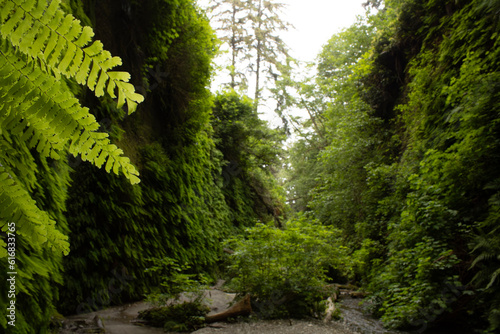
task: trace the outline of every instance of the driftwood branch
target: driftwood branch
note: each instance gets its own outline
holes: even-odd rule
[[[206,322],[211,323],[225,320],[229,318],[238,316],[243,315],[249,315],[252,311],[250,300],[250,295],[246,295],[244,298],[226,310],[222,312],[212,315],[206,316]]]

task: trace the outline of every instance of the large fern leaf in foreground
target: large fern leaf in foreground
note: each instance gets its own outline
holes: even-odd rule
[[[110,142],[106,133],[94,132],[100,128],[93,115],[89,113],[88,109],[81,107],[77,99],[61,84],[52,76],[39,69],[34,62],[28,62],[23,55],[17,54],[13,48],[3,41],[0,50],[0,97],[4,105],[0,108],[0,128],[22,135],[21,139],[26,142],[29,148],[36,148],[43,157],[59,158],[58,151],[62,150],[67,142],[71,143],[69,151],[74,155],[82,153],[82,160],[88,160],[100,168],[107,160],[106,167],[108,171],[112,168],[117,174],[119,170],[134,183],[138,182],[137,171],[130,163],[129,159],[121,156],[123,152]]]
[[[81,26],[79,21],[62,11],[59,0],[0,0],[0,209],[0,228],[5,231],[7,222],[13,221],[17,222],[17,233],[28,240],[35,249],[44,247],[59,253],[67,253],[68,247],[65,236],[56,229],[54,221],[36,205],[30,194],[32,187],[36,182],[36,166],[30,152],[36,152],[41,159],[58,159],[68,152],[75,156],[79,155],[99,167],[105,165],[106,170],[126,176],[133,184],[139,182],[138,172],[119,148],[111,144],[107,134],[98,132],[99,125],[89,111],[81,105],[65,84],[61,83],[61,76],[75,80],[95,91],[96,96],[103,96],[105,90],[113,98],[117,98],[118,108],[126,103],[130,114],[143,99],[128,82],[130,75],[125,72],[109,71],[114,67],[121,64],[120,58],[111,56],[98,41],[90,42],[94,34],[91,28]],[[5,242],[0,239],[0,258],[6,257]]]
[[[90,27],[82,27],[79,21],[62,11],[59,0],[0,0],[0,236],[0,268],[7,267],[6,235],[8,223],[15,223],[16,247],[16,268],[18,275],[16,299],[19,307],[17,314],[18,322],[15,328],[7,323],[5,317],[0,318],[0,327],[7,328],[15,333],[43,332],[47,325],[56,292],[50,289],[54,282],[59,282],[63,255],[68,253],[69,245],[65,231],[62,213],[64,209],[64,187],[56,194],[52,188],[67,183],[67,167],[62,175],[57,167],[49,171],[49,163],[71,154],[100,167],[105,166],[106,171],[124,175],[132,183],[139,183],[139,173],[118,147],[110,142],[107,133],[97,132],[100,126],[88,109],[82,106],[64,82],[64,78],[86,86],[100,96],[106,93],[112,98],[116,98],[118,109],[127,104],[128,112],[132,113],[143,99],[129,82],[130,76],[127,72],[110,71],[122,62],[104,49],[101,42],[92,40],[94,33]],[[0,299],[0,306],[8,302],[4,294]]]
[[[121,64],[121,58],[113,56],[104,49],[101,41],[95,41],[90,44],[94,33],[90,27],[82,27],[79,20],[61,10],[59,0],[46,1],[38,0],[0,0],[0,35],[7,40],[21,52],[35,59],[47,72],[51,72],[57,79],[61,74],[69,78],[74,78],[78,83],[86,85],[99,97],[104,95],[104,89],[113,98],[118,97],[118,108],[127,102],[129,112],[135,111],[137,104],[143,101],[143,97],[135,92],[132,84],[128,83],[130,76],[127,72],[120,72],[108,71],[114,67]]]

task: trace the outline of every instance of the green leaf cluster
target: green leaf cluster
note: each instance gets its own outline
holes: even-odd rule
[[[499,129],[498,125],[499,39],[498,5],[490,1],[386,1],[383,9],[368,17],[365,30],[374,32],[370,39],[357,24],[342,33],[335,35],[319,57],[317,88],[306,86],[305,92],[318,91],[326,102],[305,95],[309,107],[314,106],[316,123],[323,124],[315,128],[315,138],[321,138],[321,146],[303,140],[294,149],[309,153],[303,146],[315,151],[311,162],[318,174],[313,178],[304,174],[306,163],[292,160],[292,167],[305,184],[313,184],[313,189],[301,188],[308,207],[321,222],[340,228],[356,262],[355,277],[373,292],[374,310],[389,327],[419,327],[444,319],[449,312],[469,325],[486,328],[489,320],[490,331],[498,331],[498,197]],[[477,294],[474,302],[469,294]],[[466,311],[458,306],[466,305]]]
[[[214,129],[214,138],[217,149],[221,152],[224,165],[222,170],[223,182],[222,190],[233,219],[233,225],[237,227],[244,227],[253,225],[256,218],[265,221],[272,218],[278,225],[285,214],[284,196],[275,178],[280,162],[280,157],[283,151],[281,147],[283,136],[278,130],[271,129],[265,121],[260,120],[253,106],[253,101],[232,91],[220,93],[215,97],[212,122]]]
[[[167,257],[162,259],[155,258],[151,259],[152,265],[145,272],[161,276],[160,290],[148,296],[147,300],[154,305],[161,306],[172,306],[174,303],[179,301],[181,294],[185,293],[187,296],[194,297],[194,301],[201,299],[203,294],[203,288],[205,288],[207,283],[206,279],[203,275],[189,274],[190,266],[186,264],[182,265],[175,260]]]
[[[253,227],[246,229],[244,234],[228,240],[228,244],[234,251],[230,260],[230,270],[234,276],[230,284],[243,294],[251,294],[254,299],[259,313],[266,318],[287,317],[300,317],[313,314],[315,303],[322,300],[327,290],[325,284],[328,269],[334,269],[340,271],[347,275],[350,269],[347,259],[347,249],[340,244],[340,231],[334,228],[322,225],[304,215],[288,221],[283,229],[259,223]]]
[[[160,327],[169,332],[191,332],[197,330],[205,325],[205,316],[210,310],[207,306],[202,304],[199,300],[191,302],[185,302],[164,307],[154,308],[139,312],[139,318],[145,320],[148,324],[156,327]]]
[[[0,260],[4,269],[8,263],[5,239],[8,224],[16,223],[16,257],[17,285],[16,306],[17,325],[14,332],[23,333],[46,330],[48,320],[54,308],[53,304],[58,294],[54,282],[61,283],[62,256],[69,253],[67,222],[64,215],[66,195],[69,179],[69,169],[65,161],[67,155],[79,156],[99,167],[106,163],[106,170],[125,175],[133,183],[139,182],[137,170],[119,148],[110,142],[107,134],[97,132],[99,125],[88,109],[82,106],[67,83],[73,81],[86,86],[95,92],[95,96],[102,96],[105,88],[109,96],[118,98],[118,108],[128,102],[129,112],[133,112],[143,97],[135,92],[133,86],[128,82],[130,75],[125,72],[115,72],[110,69],[122,63],[118,57],[112,57],[99,41],[92,42],[93,32],[91,28],[82,26],[79,21],[62,10],[60,1],[4,0],[0,2],[0,218],[2,234],[0,241]],[[2,317],[0,325],[3,329],[7,327],[7,317]],[[9,302],[4,294],[0,299],[2,307]]]

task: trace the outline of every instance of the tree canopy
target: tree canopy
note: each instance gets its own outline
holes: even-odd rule
[[[279,80],[290,68],[290,60],[289,49],[280,36],[280,32],[287,30],[291,25],[282,19],[280,15],[286,4],[268,0],[247,1],[227,0],[220,0],[210,7],[213,23],[221,33],[221,41],[228,45],[231,58],[228,68],[231,79],[230,88],[234,89],[238,87],[243,93],[247,93],[249,78],[254,81],[254,105],[257,110],[263,89],[276,85]]]

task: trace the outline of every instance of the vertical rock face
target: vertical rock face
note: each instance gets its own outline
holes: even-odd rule
[[[157,267],[154,272],[145,270],[154,266],[152,259],[167,258],[190,265],[191,273],[212,270],[222,250],[221,239],[228,234],[232,224],[243,215],[242,221],[254,223],[254,218],[268,214],[255,204],[253,196],[263,198],[268,193],[258,184],[259,191],[246,189],[250,183],[242,163],[225,166],[230,160],[216,146],[215,141],[220,142],[212,123],[213,96],[208,89],[212,72],[211,61],[216,49],[216,38],[204,14],[200,12],[193,0],[103,1],[73,1],[69,3],[75,14],[85,12],[88,17],[83,19],[92,22],[96,35],[111,52],[123,59],[122,69],[131,72],[131,82],[145,98],[135,113],[128,117],[125,110],[117,110],[108,99],[97,100],[84,90],[80,95],[103,128],[125,152],[139,170],[141,183],[135,186],[128,185],[123,179],[96,169],[89,168],[79,160],[73,164],[73,183],[69,191],[67,215],[70,227],[71,254],[64,259],[64,283],[60,290],[60,311],[70,314],[142,298],[168,274]],[[251,134],[243,133],[248,146],[249,137],[264,128],[255,114],[256,127]],[[230,208],[240,206],[234,215]],[[234,149],[243,151],[237,144]]]
[[[210,122],[211,95],[208,90],[215,37],[206,19],[200,14],[191,0],[109,1],[85,1],[83,7],[93,23],[97,38],[114,54],[123,59],[122,69],[130,72],[136,89],[147,98],[135,114],[126,117],[124,110],[116,110],[108,100],[98,101],[83,92],[82,97],[103,127],[117,141],[139,170],[142,183],[131,187],[122,179],[99,170],[89,168],[82,163],[74,165],[73,184],[69,191],[68,212],[70,229],[71,253],[65,260],[65,281],[61,291],[61,311],[72,314],[77,310],[91,310],[112,304],[141,298],[154,286],[159,285],[161,273],[145,273],[146,269],[152,265],[151,258],[171,257],[181,263],[189,263],[195,272],[209,268],[216,260],[221,247],[219,240],[227,230],[228,223],[227,210],[220,188],[216,185],[219,175],[220,162],[213,157],[214,146]]]

